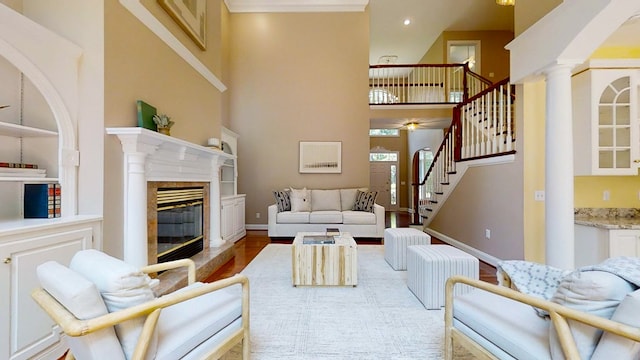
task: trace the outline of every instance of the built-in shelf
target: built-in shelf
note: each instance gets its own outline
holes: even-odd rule
[[[58,132],[15,124],[3,122],[0,122],[0,136],[23,137],[53,137],[58,136]]]
[[[44,178],[24,177],[0,177],[0,182],[14,182],[35,183],[50,183],[59,182],[59,178]]]

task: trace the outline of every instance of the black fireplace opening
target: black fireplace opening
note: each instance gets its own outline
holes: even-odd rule
[[[186,187],[182,188],[157,188],[157,259],[158,263],[190,257],[202,251],[204,242],[204,220],[203,215],[204,187]]]

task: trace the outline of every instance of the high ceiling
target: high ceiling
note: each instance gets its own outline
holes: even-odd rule
[[[393,55],[398,57],[396,63],[401,64],[413,64],[419,61],[443,31],[513,30],[513,18],[514,8],[510,6],[499,6],[492,0],[369,0],[370,22],[370,64],[378,64],[381,56]],[[407,26],[403,23],[406,18],[412,22]]]

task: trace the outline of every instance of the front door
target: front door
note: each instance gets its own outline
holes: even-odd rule
[[[370,190],[378,192],[376,203],[382,206],[387,210],[392,211],[397,210],[398,207],[397,202],[397,196],[395,190],[396,181],[394,178],[398,172],[394,171],[397,167],[396,162],[370,162]]]

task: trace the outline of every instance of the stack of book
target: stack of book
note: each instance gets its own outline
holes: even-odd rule
[[[0,162],[0,177],[23,177],[42,178],[46,177],[46,169],[38,169],[38,165],[34,164],[18,163],[4,162]]]
[[[24,184],[24,218],[56,218],[61,216],[61,188],[59,183],[47,183],[45,184]]]

